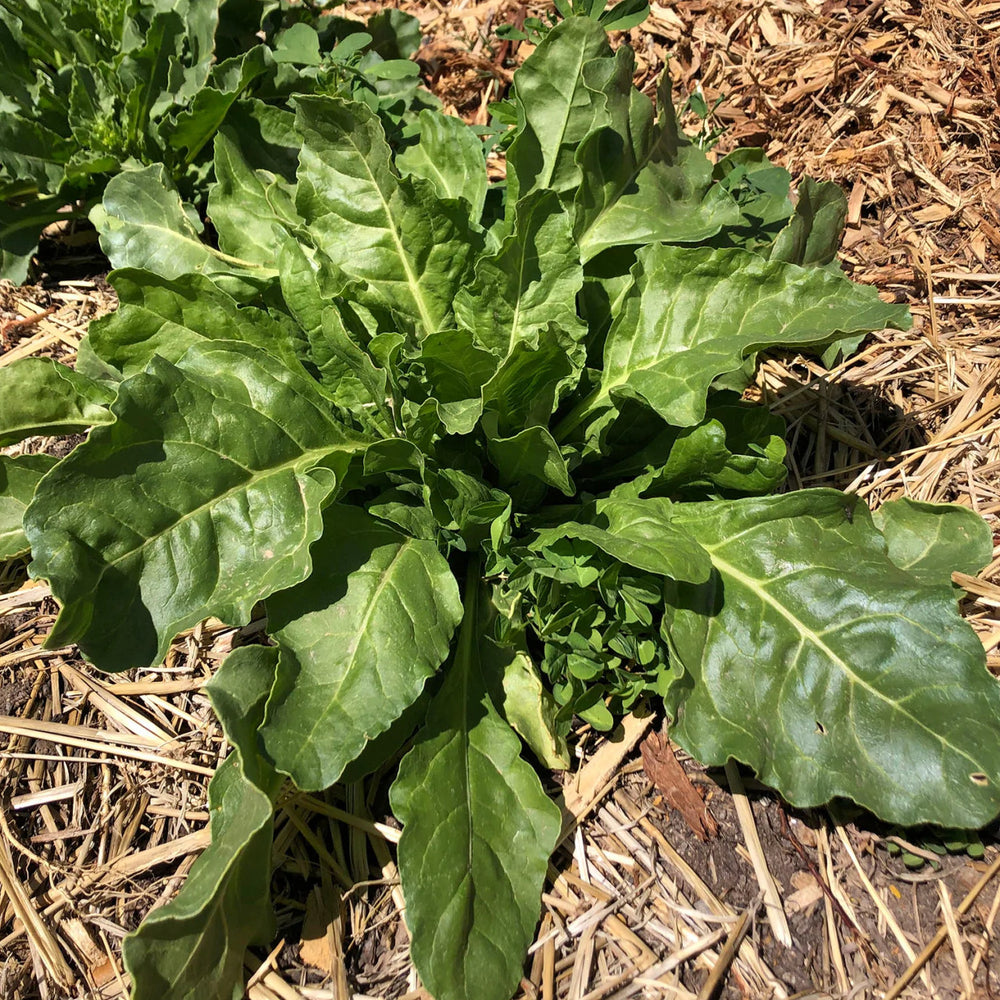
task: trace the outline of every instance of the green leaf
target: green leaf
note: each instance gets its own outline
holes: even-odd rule
[[[38,123],[8,112],[0,112],[0,168],[12,178],[21,181],[31,179],[43,194],[55,194],[59,191],[73,147],[70,141]]]
[[[188,272],[219,275],[234,274],[239,279],[266,278],[274,275],[275,271],[255,266],[252,262],[234,260],[202,243],[200,237],[162,165],[156,164],[143,169],[124,172],[112,178],[105,189],[103,202],[91,211],[91,221],[100,234],[101,247],[115,268],[142,268],[166,278],[176,278]]]
[[[138,930],[124,939],[124,963],[133,980],[132,1000],[233,1000],[243,995],[243,959],[248,944],[265,944],[273,935],[274,919],[269,896],[273,826],[273,801],[281,782],[256,751],[256,730],[273,677],[276,649],[252,645],[234,650],[206,687],[234,751],[220,766],[209,785],[211,843],[194,864],[180,892],[168,904],[150,912]]]
[[[107,388],[55,360],[44,358],[25,358],[0,368],[0,446],[9,446],[34,435],[55,436],[84,432],[93,426],[112,422],[113,418],[108,408],[115,394]]]
[[[58,461],[57,457],[47,454],[29,454],[15,458],[0,454],[0,559],[7,560],[24,554],[29,551],[29,545],[22,528],[24,513],[34,494],[39,481]]]
[[[583,176],[576,159],[577,147],[595,127],[610,123],[600,94],[608,79],[617,80],[616,89],[627,92],[631,80],[632,58],[624,48],[613,54],[604,29],[590,18],[572,17],[553,28],[516,73],[514,79],[519,120],[514,139],[508,151],[508,211],[533,191],[552,190],[563,196],[576,190]]]
[[[434,542],[406,537],[354,507],[334,505],[327,509],[323,537],[312,546],[313,571],[308,580],[267,600],[269,627],[281,650],[276,684],[270,699],[262,736],[269,758],[302,789],[320,790],[336,782],[347,765],[417,699],[425,684],[448,655],[452,635],[462,616],[461,598],[454,577]]]
[[[422,178],[431,184],[439,199],[462,199],[468,208],[471,221],[478,222],[482,215],[488,183],[483,143],[475,131],[467,126],[461,119],[426,108],[418,117],[419,130],[417,142],[401,151],[396,158],[396,167],[403,176],[412,175]]]
[[[612,7],[602,12],[599,19],[606,31],[625,31],[642,23],[649,16],[650,8],[648,0],[621,0]]]
[[[502,681],[502,701],[500,708],[506,721],[525,742],[544,767],[556,770],[567,770],[570,766],[570,757],[565,738],[560,732],[556,720],[558,707],[550,691],[544,687],[539,671],[527,653],[518,651],[510,657],[503,670]]]
[[[533,936],[539,913],[539,899],[548,860],[560,832],[560,815],[531,768],[519,757],[520,741],[491,705],[480,663],[479,601],[483,599],[478,573],[469,572],[464,617],[455,655],[442,688],[432,703],[427,724],[413,749],[404,757],[391,790],[392,808],[404,827],[399,847],[399,864],[406,905],[406,921],[412,935],[411,954],[421,980],[437,1000],[508,1000],[520,980],[524,953]]]
[[[322,250],[345,275],[367,283],[377,300],[418,326],[421,337],[444,327],[457,291],[466,277],[470,258],[478,240],[470,230],[467,217],[455,204],[438,200],[427,183],[411,178],[400,179],[392,168],[389,148],[378,118],[363,105],[316,97],[297,98],[297,127],[303,137],[296,206]]]
[[[954,504],[939,504],[916,501],[905,497],[883,504],[873,515],[874,522],[885,538],[889,560],[925,584],[950,587],[952,571],[975,575],[990,562],[993,552],[992,533],[984,520],[970,509]]]
[[[120,298],[118,310],[91,323],[89,330],[90,346],[100,359],[128,376],[143,371],[155,354],[175,363],[195,344],[221,340],[239,341],[252,344],[283,360],[291,370],[301,369],[298,359],[298,345],[289,329],[261,309],[243,307],[206,277],[194,272],[170,279],[138,269],[125,268],[113,272],[108,278]]]
[[[815,346],[834,339],[840,334],[879,329],[889,325],[905,329],[910,322],[906,308],[882,303],[874,288],[860,286],[830,272],[770,261],[741,250],[685,249],[654,244],[640,251],[634,272],[635,287],[613,325],[606,343],[601,387],[590,407],[619,394],[641,398],[668,422],[677,426],[695,425],[704,417],[707,392],[716,377],[739,369],[755,352],[770,346]]]
[[[551,325],[534,338],[537,346],[532,346],[526,341],[517,342],[510,353],[489,380],[481,388],[484,407],[496,415],[500,432],[511,433],[527,425],[546,425],[555,407],[557,390],[562,381],[574,371],[574,364],[564,345],[564,337]]]
[[[365,443],[342,430],[331,418],[328,404],[308,380],[289,372],[279,361],[248,345],[220,342],[193,346],[177,366],[155,356],[146,371],[122,382],[113,409],[117,422],[99,429],[47,476],[25,516],[25,530],[34,554],[33,575],[48,579],[62,608],[50,639],[54,646],[77,641],[85,654],[102,669],[117,670],[162,660],[174,635],[211,614],[235,624],[246,622],[256,601],[307,578],[310,568],[309,545],[321,532],[320,506]]]
[[[770,254],[770,259],[785,261],[805,266],[824,266],[835,259],[847,215],[847,200],[839,185],[830,181],[819,183],[807,177],[799,184],[798,199],[793,217],[777,237]]]
[[[695,539],[692,533],[673,522],[673,505],[665,498],[608,500],[597,503],[600,524],[566,521],[555,527],[540,530],[531,545],[536,552],[548,547],[561,538],[577,538],[592,543],[620,562],[648,572],[694,583],[702,583],[708,579],[712,568],[707,552]]]
[[[559,332],[564,351],[581,341],[587,332],[577,316],[576,297],[583,284],[583,270],[579,260],[579,252],[571,231],[571,221],[552,191],[543,191],[523,199],[516,208],[513,228],[496,253],[478,258],[473,281],[459,290],[455,300],[455,312],[459,323],[474,334],[480,345],[506,359],[520,342],[535,346],[540,331],[552,328]]]
[[[268,267],[275,266],[282,242],[302,221],[294,207],[294,194],[282,178],[264,170],[253,170],[247,162],[231,131],[224,127],[214,138],[214,163],[216,182],[209,195],[209,214],[218,233],[220,247],[225,253]]]
[[[168,130],[167,142],[172,148],[187,150],[186,162],[190,163],[217,132],[232,106],[253,81],[265,73],[271,63],[270,51],[261,45],[256,46],[244,55],[221,63],[213,69],[206,86],[198,90],[189,108],[177,114],[173,127]]]
[[[153,16],[142,45],[126,53],[118,67],[118,76],[126,96],[123,123],[128,135],[133,142],[147,131],[151,118],[160,116],[173,102],[173,93],[181,86],[182,74],[180,60],[187,27],[180,16],[175,10],[160,10]]]
[[[698,243],[739,222],[740,210],[723,186],[712,184],[713,168],[705,153],[679,131],[673,107],[669,73],[662,73],[657,95],[658,120],[654,121],[652,101],[631,87],[631,74],[625,79],[611,78],[608,100],[612,123],[592,133],[581,144],[576,158],[584,177],[575,199],[576,229],[584,262],[606,250],[620,245],[663,242]]]
[[[715,570],[708,583],[668,585],[664,630],[673,654],[688,675],[667,702],[676,719],[670,733],[692,756],[713,767],[733,757],[745,762],[795,806],[815,806],[838,796],[850,798],[889,821],[907,825],[928,822],[974,828],[991,820],[1000,806],[1000,687],[986,669],[984,649],[973,631],[959,616],[951,589],[895,566],[865,506],[854,497],[831,490],[808,490],[777,497],[675,506],[674,522],[697,538],[710,553]]]
[[[281,63],[290,63],[306,66],[319,66],[322,62],[319,37],[315,29],[302,22],[292,25],[277,36],[274,53],[274,61]]]
[[[487,435],[487,452],[491,461],[498,470],[501,487],[508,489],[527,480],[536,480],[558,489],[567,496],[573,496],[575,491],[566,461],[552,435],[546,427],[534,426],[509,436],[499,436],[495,426],[496,416],[490,413],[483,422]]]

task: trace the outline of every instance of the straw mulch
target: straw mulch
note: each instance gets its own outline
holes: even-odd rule
[[[1000,509],[1000,130],[1000,2],[691,0],[653,7],[650,21],[632,33],[641,84],[651,86],[668,56],[677,100],[698,89],[709,106],[724,98],[707,127],[725,126],[718,150],[756,143],[794,174],[837,179],[849,193],[850,215],[842,256],[849,274],[913,308],[913,331],[872,336],[858,354],[830,373],[803,356],[767,358],[754,391],[789,422],[791,486],[832,485],[857,491],[873,505],[900,495],[969,505],[996,525]],[[629,719],[615,742],[577,731],[578,771],[565,780],[566,836],[550,870],[539,930],[518,996],[528,1000],[600,1000],[604,998],[989,997],[1000,988],[992,939],[1000,900],[1000,852],[994,830],[952,838],[949,851],[933,831],[893,831],[854,811],[796,813],[735,769],[711,775],[673,751],[655,719]],[[0,994],[10,999],[127,996],[119,943],[149,909],[172,896],[206,841],[206,782],[226,749],[200,686],[240,635],[212,621],[176,641],[163,667],[116,676],[96,675],[71,650],[40,650],[56,609],[44,587],[25,581],[24,566],[6,566],[0,608]],[[269,951],[246,955],[252,1000],[425,997],[409,963],[392,847],[398,836],[377,781],[312,797],[291,795],[280,803],[274,858],[279,937]],[[490,28],[538,11],[502,0],[415,3],[399,4],[421,18],[426,34],[421,57],[429,85],[455,110],[481,124],[529,46],[491,41]],[[100,279],[0,292],[1,365],[30,354],[70,361],[88,320],[114,304]],[[964,578],[966,614],[983,641],[991,668],[1000,672],[1000,552],[978,579]],[[361,16],[381,5],[353,3],[346,10]]]

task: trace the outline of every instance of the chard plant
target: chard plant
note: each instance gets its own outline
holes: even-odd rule
[[[663,706],[673,739],[707,766],[738,759],[798,807],[846,797],[893,823],[979,827],[1000,811],[1000,693],[975,634],[959,615],[951,571],[977,572],[991,557],[990,531],[969,509],[898,500],[872,513],[858,497],[829,488],[785,492],[781,421],[740,398],[760,351],[788,348],[834,355],[874,329],[909,326],[907,310],[846,279],[834,261],[845,201],[834,184],[803,181],[793,204],[787,174],[750,149],[712,161],[678,129],[666,75],[654,103],[633,87],[630,49],[612,49],[593,3],[552,27],[515,77],[505,184],[488,184],[481,139],[460,121],[425,109],[410,140],[389,144],[380,119],[366,104],[321,96],[298,97],[293,113],[253,104],[218,134],[208,210],[219,245],[204,243],[164,170],[154,166],[114,176],[95,215],[121,304],[116,313],[92,324],[75,369],[31,359],[0,369],[0,428],[4,445],[30,434],[89,433],[66,458],[4,457],[3,554],[31,553],[31,575],[48,581],[61,609],[49,645],[75,644],[94,665],[111,672],[161,662],[176,634],[208,616],[243,625],[263,601],[268,642],[235,648],[208,687],[232,750],[209,785],[212,840],[174,901],[154,911],[124,945],[135,1000],[238,997],[245,947],[269,940],[271,818],[283,785],[316,792],[401,757],[389,801],[403,828],[397,856],[415,967],[436,1000],[506,1000],[517,987],[562,817],[537,770],[565,768],[572,716],[605,730],[642,698]]]
[[[310,92],[346,95],[369,104],[392,123],[434,101],[419,90],[418,67],[409,58],[421,42],[418,21],[393,9],[373,16],[367,25],[319,14],[311,3],[265,0],[0,0],[0,271],[0,278],[25,281],[42,230],[52,222],[85,217],[109,178],[124,169],[158,163],[197,206],[204,202],[214,137],[234,106],[251,99],[286,108],[289,93]]]

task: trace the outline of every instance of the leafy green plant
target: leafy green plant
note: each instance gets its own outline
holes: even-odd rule
[[[515,77],[506,185],[488,185],[481,140],[461,122],[425,109],[409,142],[391,148],[379,117],[363,103],[313,95],[295,99],[295,114],[253,104],[219,130],[208,209],[219,245],[205,243],[162,167],[116,175],[94,215],[121,303],[118,312],[92,324],[74,373],[50,362],[21,362],[0,370],[0,429],[8,443],[27,434],[90,431],[86,441],[50,468],[8,458],[7,551],[31,550],[33,577],[47,580],[62,607],[49,644],[75,643],[98,668],[120,670],[161,661],[175,635],[208,615],[243,624],[263,601],[270,644],[236,648],[209,688],[233,751],[211,783],[212,840],[179,894],[124,942],[136,1000],[234,996],[245,946],[269,938],[267,854],[274,802],[284,779],[312,791],[401,757],[390,800],[403,829],[398,858],[416,969],[437,1000],[505,1000],[516,988],[536,922],[547,861],[560,838],[560,813],[529,760],[565,768],[567,723],[574,712],[601,729],[643,696],[661,700],[680,745],[710,766],[737,757],[799,807],[847,797],[895,823],[978,827],[1000,810],[1000,689],[985,668],[983,647],[958,612],[952,569],[975,573],[992,555],[987,527],[968,509],[898,500],[872,513],[858,497],[827,488],[783,493],[781,422],[739,398],[760,351],[787,348],[836,354],[873,329],[908,326],[908,312],[842,276],[834,258],[846,206],[836,186],[803,181],[793,205],[787,174],[746,149],[715,162],[678,130],[666,76],[655,106],[632,86],[632,53],[613,47],[593,17],[571,16],[551,29]]]
[[[55,221],[84,217],[111,175],[136,166],[160,163],[188,198],[203,204],[214,136],[236,106],[252,98],[285,108],[290,93],[324,93],[361,99],[392,122],[433,103],[430,95],[419,97],[418,67],[409,58],[421,41],[417,20],[398,11],[382,12],[364,25],[320,14],[309,5],[276,0],[83,0],[0,0],[0,186],[0,277],[23,282],[43,228]]]

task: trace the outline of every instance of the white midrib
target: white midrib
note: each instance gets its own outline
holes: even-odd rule
[[[945,740],[943,736],[904,708],[900,703],[892,700],[862,678],[814,631],[759,585],[755,579],[743,573],[716,553],[721,546],[702,545],[709,551],[716,569],[725,576],[729,576],[751,591],[763,602],[779,614],[807,641],[813,644],[844,672],[850,682],[857,685],[904,716],[916,726],[935,738],[940,743],[966,759],[978,770],[980,765],[964,751]]]
[[[180,525],[233,496],[247,489],[249,482],[292,470],[301,465],[305,469],[309,469],[309,462],[315,459],[317,463],[323,458],[339,450],[356,453],[368,447],[367,443],[349,441],[301,452],[298,456],[283,463],[260,470],[245,470],[253,473],[250,480],[242,482],[222,493],[212,497],[202,504],[190,511],[186,512],[159,531],[144,539],[141,544],[125,552],[106,564],[94,584],[94,591],[98,587],[106,573],[121,562],[133,556],[175,529]],[[150,444],[168,444],[173,442],[165,441],[135,443],[132,447],[139,447]],[[196,442],[181,442],[188,446],[192,445],[210,450]],[[220,457],[233,464],[232,459],[215,452]]]
[[[400,545],[387,566],[381,571],[378,583],[370,595],[362,618],[355,628],[353,643],[347,651],[348,655],[341,661],[342,673],[336,689],[328,699],[326,709],[317,715],[315,723],[303,740],[300,751],[295,756],[294,763],[298,763],[307,748],[311,748],[316,732],[323,726],[328,724],[330,713],[351,673],[356,661],[361,640],[367,635],[368,627],[380,601],[381,596],[390,584],[404,554],[409,551],[416,540],[408,538]]]
[[[368,159],[356,145],[352,143],[378,197],[381,204],[388,231],[392,239],[414,301],[427,336],[436,331],[436,326],[409,258],[405,252],[399,233],[394,223],[389,203],[369,164]]]

